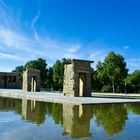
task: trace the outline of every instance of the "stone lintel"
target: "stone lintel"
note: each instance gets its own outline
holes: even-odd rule
[[[71,64],[75,62],[85,62],[90,63],[94,63],[94,61],[87,60],[75,59],[70,60],[72,61],[66,62],[64,63],[67,64]]]
[[[15,72],[0,72],[0,75],[6,75],[15,76],[19,76],[19,74]]]
[[[73,59],[72,62],[85,62],[90,63],[94,63],[94,61],[84,60],[77,59]]]

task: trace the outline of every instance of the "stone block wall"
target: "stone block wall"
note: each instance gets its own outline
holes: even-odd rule
[[[69,64],[67,65],[65,65],[64,70],[64,86],[63,91],[65,95],[65,92],[67,96],[70,96],[74,94],[74,87],[75,83],[73,82],[76,82],[72,79],[74,79],[74,69],[73,65]]]
[[[22,81],[21,79],[22,79],[20,75],[16,73],[4,72],[0,72],[0,88],[13,89],[21,89],[21,85]]]

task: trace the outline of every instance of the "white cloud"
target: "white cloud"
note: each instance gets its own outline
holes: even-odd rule
[[[25,59],[13,54],[9,54],[3,53],[0,52],[0,59],[11,59],[24,61]]]
[[[2,26],[3,27],[15,29],[15,30],[19,30],[18,24],[16,22],[16,17],[15,19],[17,13],[15,13],[14,17],[15,15],[14,19],[12,13],[12,12],[7,6],[4,2],[3,0],[0,0],[0,28]]]
[[[92,67],[94,67],[95,68],[98,61],[102,61],[107,54],[108,53],[103,50],[94,50],[96,49],[92,50],[89,56],[89,60],[95,61],[94,62],[92,65]]]
[[[74,42],[72,43],[67,42],[56,39],[50,39],[49,37],[43,38],[40,37],[40,39],[38,41],[34,40],[22,33],[15,32],[5,28],[0,28],[0,58],[3,58],[16,59],[19,61],[23,61],[25,62],[29,60],[34,59],[38,57],[42,57],[48,59],[52,62],[53,62],[57,59],[60,59],[64,57],[77,58],[78,58],[78,54],[76,54],[82,45]],[[14,51],[14,55],[11,54],[11,52],[13,53]]]
[[[39,40],[39,37],[37,32],[35,28],[35,25],[36,23],[39,19],[40,15],[40,11],[38,11],[37,14],[33,19],[31,23],[31,27],[34,33],[34,36],[36,41]]]
[[[140,58],[131,58],[130,61],[134,63],[135,63],[139,62],[140,64]]]
[[[102,50],[97,50],[99,51],[95,50],[92,52],[91,53],[89,56],[89,59],[93,60],[98,59],[98,60],[102,60],[102,57],[104,57],[104,51]]]
[[[81,58],[83,57],[79,54],[76,53],[80,52],[80,49],[83,45],[79,43],[80,44],[75,44],[77,43],[73,44],[67,44],[67,46],[68,50],[67,48],[65,55],[64,53],[64,57],[69,58],[78,58],[76,59]]]
[[[137,69],[140,69],[140,58],[131,58],[127,60],[127,64],[130,69],[131,67],[130,72],[132,72]]]
[[[126,45],[125,47],[124,45],[124,50],[126,50],[130,49],[130,46]]]
[[[75,53],[80,49],[81,45],[77,44],[74,45],[76,46],[71,46],[66,50],[70,53]]]
[[[1,66],[3,67],[0,67],[0,72],[11,72],[12,69],[13,71],[13,68],[5,66]]]
[[[11,62],[16,60],[19,63],[23,64],[30,60],[35,59],[39,57],[45,58],[46,59],[48,64],[53,64],[56,60],[57,59],[61,59],[64,57],[74,59],[72,58],[83,59],[96,60],[100,59],[103,55],[103,53],[99,51],[96,51],[94,47],[96,47],[99,44],[96,41],[90,44],[90,46],[94,46],[89,48],[89,44],[83,44],[82,42],[68,41],[61,40],[57,38],[50,38],[49,36],[43,37],[39,35],[35,27],[35,26],[38,21],[40,17],[40,11],[38,10],[35,17],[33,17],[31,23],[27,26],[33,31],[33,35],[26,34],[26,29],[22,28],[22,23],[16,22],[18,17],[16,17],[16,14],[12,17],[10,10],[3,1],[0,1],[0,12],[2,13],[0,19],[0,60],[6,61],[9,59]],[[1,64],[0,64],[1,67],[3,65]],[[13,65],[14,69],[15,65]],[[20,20],[19,18],[18,21]],[[8,65],[7,68],[8,70]]]
[[[101,40],[95,40],[94,42],[86,44],[86,43],[74,41],[67,41],[61,40],[58,38],[51,38],[48,36],[44,37],[38,34],[37,30],[35,27],[40,17],[40,13],[39,9],[35,14],[37,14],[32,19],[31,23],[28,23],[28,29],[32,29],[30,30],[34,32],[33,33],[32,35],[27,34],[26,30],[28,30],[23,26],[24,22],[21,22],[16,15],[16,13],[13,17],[10,10],[2,0],[0,0],[0,14],[1,12],[0,21],[0,67],[3,67],[2,61],[3,62],[9,60],[8,62],[11,62],[11,65],[3,68],[5,69],[3,70],[7,70],[13,66],[13,69],[16,65],[21,64],[25,64],[27,61],[41,57],[45,59],[49,65],[52,65],[56,60],[57,59],[61,59],[64,57],[74,59],[72,58],[82,59],[86,59],[95,61],[94,65],[92,66],[95,66],[97,61],[99,60],[103,60],[104,58],[110,50],[107,48],[114,48],[111,46],[109,46]],[[129,66],[131,66],[132,68],[133,61],[132,59],[130,62],[128,60]],[[131,47],[126,45],[123,49],[127,50]],[[18,62],[17,63],[12,65],[13,60],[14,61]]]

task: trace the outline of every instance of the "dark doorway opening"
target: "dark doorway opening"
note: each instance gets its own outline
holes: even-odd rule
[[[3,76],[4,84],[4,88],[7,88],[7,76],[5,75]]]

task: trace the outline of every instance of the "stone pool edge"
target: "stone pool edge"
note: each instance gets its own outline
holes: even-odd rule
[[[129,93],[129,96],[122,94],[116,94],[114,95],[110,93],[106,94],[100,93],[92,93],[92,97],[69,97],[63,96],[63,94],[62,93],[54,92],[26,92],[21,90],[5,89],[0,89],[0,97],[12,98],[21,99],[33,100],[47,102],[60,103],[64,104],[63,103],[79,105],[86,104],[99,104],[116,103],[129,103],[140,102],[140,95],[136,96],[131,96]]]

